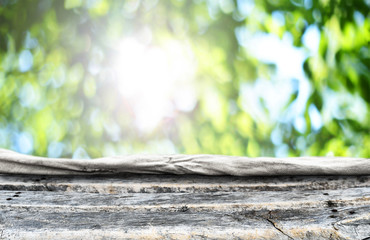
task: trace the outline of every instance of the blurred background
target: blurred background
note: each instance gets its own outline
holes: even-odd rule
[[[370,33],[370,0],[191,0],[67,0],[63,1],[41,0],[0,0],[0,147],[27,154],[55,157],[92,158],[108,155],[143,153],[180,153],[191,154],[202,153],[251,156],[301,156],[305,155],[370,157],[370,100],[369,47]]]

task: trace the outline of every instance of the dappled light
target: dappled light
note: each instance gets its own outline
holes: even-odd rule
[[[0,146],[22,153],[53,157],[91,158],[109,155],[140,153],[181,153],[190,154],[203,153],[248,156],[302,156],[306,155],[370,157],[370,101],[369,44],[370,36],[369,1],[322,0],[318,1],[302,0],[221,0],[217,1],[191,0],[127,0],[121,1],[99,0],[32,1],[0,0]]]

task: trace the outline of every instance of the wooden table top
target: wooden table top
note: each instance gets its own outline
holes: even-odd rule
[[[165,175],[124,174],[115,176],[59,176],[0,175],[0,239],[210,239],[365,239],[370,237],[370,176],[308,176],[286,177],[235,177],[229,176]]]

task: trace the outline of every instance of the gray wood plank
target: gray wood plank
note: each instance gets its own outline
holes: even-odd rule
[[[63,175],[74,175],[78,174],[82,175],[105,174],[130,173],[149,174],[181,174],[218,175],[245,176],[285,176],[289,175],[293,176],[302,175],[370,175],[370,159],[362,158],[340,157],[302,157],[280,158],[264,157],[252,158],[241,156],[207,155],[206,154],[196,155],[172,154],[174,155],[131,155],[107,157],[92,159],[80,159],[48,158],[21,154],[5,149],[0,149],[0,173],[8,174]]]
[[[283,191],[277,192],[273,191],[253,192],[191,193],[171,193],[153,194],[149,193],[107,194],[64,192],[48,192],[30,191],[24,192],[4,191],[0,191],[0,207],[7,206],[14,208],[26,206],[26,207],[45,208],[55,209],[62,208],[83,211],[90,211],[96,209],[103,208],[109,211],[176,211],[185,205],[193,211],[203,211],[207,210],[216,211],[247,208],[252,210],[269,209],[280,209],[313,208],[324,208],[332,205],[345,206],[353,205],[357,206],[370,205],[370,188],[354,188],[356,189],[336,190],[319,190],[303,192],[299,191]]]
[[[127,174],[113,177],[103,176],[93,176],[89,177],[79,176],[43,176],[21,175],[0,175],[0,190],[39,191],[67,191],[84,192],[107,193],[140,193],[189,192],[193,193],[208,192],[264,191],[311,190],[328,190],[363,187],[370,187],[370,176],[303,176],[259,177],[210,176],[190,175],[137,175]]]
[[[132,234],[139,231],[147,232],[151,230],[163,237],[171,233],[175,238],[179,238],[188,231],[187,237],[211,234],[208,236],[218,237],[225,236],[225,233],[221,234],[222,230],[231,236],[246,238],[256,237],[255,233],[259,231],[261,239],[331,239],[348,239],[348,237],[356,237],[352,239],[362,239],[370,235],[368,225],[370,225],[369,206],[341,206],[322,208],[306,208],[263,210],[250,209],[247,207],[243,209],[231,209],[200,211],[193,211],[194,207],[187,209],[178,209],[178,211],[121,211],[107,211],[103,205],[96,209],[66,208],[57,210],[49,206],[29,207],[29,206],[13,208],[9,206],[1,206],[1,228],[4,229],[3,234],[10,238],[16,239],[22,233],[35,237],[42,233],[51,235],[62,234],[71,231],[82,239],[89,239],[90,235],[84,237],[80,235],[88,230],[94,230],[102,236],[111,231],[123,236],[128,233]],[[280,234],[279,230],[286,234]],[[140,234],[135,236],[140,237]]]
[[[226,177],[155,175],[125,175],[118,176],[70,177],[0,175],[0,239],[364,239],[370,236],[370,176],[266,177]]]

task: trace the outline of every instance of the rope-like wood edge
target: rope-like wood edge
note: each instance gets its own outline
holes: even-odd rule
[[[8,150],[0,149],[0,174],[24,174],[47,175],[78,175],[101,174],[140,173],[141,174],[189,174],[212,175],[253,176],[281,176],[304,175],[370,175],[370,158],[335,157],[312,157],[280,158],[264,157],[254,158],[233,156],[211,155],[183,155],[179,154],[171,155],[135,155],[119,156],[90,159],[79,159],[49,158],[32,156],[21,154]]]

